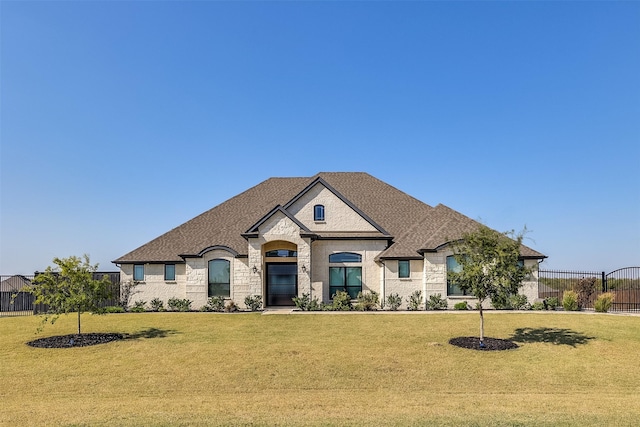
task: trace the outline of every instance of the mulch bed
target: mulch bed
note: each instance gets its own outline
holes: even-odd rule
[[[484,339],[484,347],[480,347],[480,341],[479,337],[458,337],[450,339],[449,343],[452,345],[468,349],[484,351],[497,351],[514,349],[519,347],[517,344],[509,340],[486,337]]]
[[[74,334],[59,336],[54,336],[42,338],[27,342],[27,345],[39,348],[61,348],[80,347],[96,345],[124,339],[125,335],[117,333],[85,333],[81,334]]]

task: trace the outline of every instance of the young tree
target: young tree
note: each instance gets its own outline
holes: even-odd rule
[[[518,292],[525,277],[531,273],[532,269],[519,262],[520,249],[526,229],[516,235],[514,231],[500,233],[483,225],[475,231],[464,235],[462,239],[453,244],[454,257],[461,268],[457,271],[448,271],[448,280],[461,289],[475,296],[479,301],[480,325],[480,346],[484,348],[484,321],[482,305],[486,299],[503,299]]]
[[[43,303],[49,308],[43,319],[43,324],[50,320],[53,325],[61,314],[67,314],[71,312],[78,312],[78,334],[81,334],[81,313],[88,311],[98,314],[101,310],[101,304],[110,297],[111,282],[106,275],[100,280],[93,279],[93,273],[97,271],[98,264],[91,265],[88,254],[81,258],[74,256],[66,258],[54,258],[53,262],[57,268],[48,267],[44,272],[37,275],[33,281],[34,285],[28,289],[35,297],[35,304]]]

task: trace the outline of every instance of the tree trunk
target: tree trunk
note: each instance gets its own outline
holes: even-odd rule
[[[482,300],[479,305],[480,319],[480,347],[484,347],[484,319],[483,315]]]
[[[80,317],[81,313],[80,312],[80,308],[78,308],[78,335],[82,334],[81,333],[81,321]]]

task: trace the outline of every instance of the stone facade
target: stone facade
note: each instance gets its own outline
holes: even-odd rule
[[[384,273],[384,280],[381,291],[381,295],[387,296],[393,294],[399,295],[402,299],[402,303],[401,308],[406,308],[408,299],[411,294],[417,290],[421,290],[424,298],[425,293],[423,275],[423,260],[409,260],[410,266],[410,276],[407,278],[399,278],[399,260],[386,260],[383,265]]]
[[[314,242],[312,247],[313,259],[311,271],[313,290],[313,296],[317,296],[319,300],[326,302],[330,302],[329,287],[329,268],[332,266],[358,266],[362,267],[362,288],[363,292],[370,291],[381,292],[381,282],[380,280],[381,264],[374,259],[386,248],[386,241],[370,240],[320,240]],[[329,264],[329,255],[341,252],[356,253],[362,257],[362,263],[347,263]]]
[[[321,233],[329,231],[332,232],[376,231],[375,227],[356,212],[332,192],[320,184],[316,184],[305,194],[288,208],[288,211],[292,213],[294,217],[312,231]],[[321,205],[325,207],[325,219],[322,221],[314,221],[314,214],[313,210],[315,205]]]
[[[197,256],[185,256],[184,261],[175,263],[175,281],[164,281],[164,265],[160,263],[145,264],[145,277],[138,287],[132,302],[139,300],[148,301],[158,297],[166,304],[169,298],[186,298],[192,301],[192,309],[198,309],[208,302],[208,266],[210,260],[223,259],[230,263],[230,299],[243,308],[246,296],[261,295],[266,306],[267,284],[267,263],[284,262],[297,265],[297,296],[307,293],[323,302],[329,303],[331,299],[329,283],[330,267],[357,266],[362,268],[362,291],[376,291],[382,299],[391,294],[398,294],[403,300],[402,308],[406,308],[408,297],[416,290],[422,291],[424,302],[432,295],[439,294],[446,299],[450,308],[459,301],[466,301],[473,307],[475,299],[467,296],[447,296],[447,283],[446,258],[453,253],[446,247],[436,252],[425,252],[422,259],[410,259],[410,277],[400,278],[398,272],[398,259],[378,259],[389,246],[388,236],[382,236],[379,231],[369,220],[323,184],[317,183],[291,202],[286,209],[277,208],[257,223],[245,237],[247,244],[245,256],[219,246],[213,246]],[[329,256],[343,252],[359,254],[362,262],[330,264]],[[537,270],[521,289],[531,303],[537,298]],[[295,251],[298,255],[280,259],[266,258],[265,254],[274,248]],[[133,280],[133,264],[121,264],[122,281]],[[321,221],[314,220],[314,208],[317,204],[325,206],[325,218]],[[527,265],[535,265],[538,260],[526,260]]]
[[[156,297],[166,303],[169,298],[185,298],[186,296],[184,283],[186,283],[186,264],[175,264],[176,275],[174,281],[164,281],[164,264],[144,264],[144,280],[140,281],[134,290],[135,294],[131,297],[131,303],[138,301],[144,301],[149,302]],[[125,283],[133,280],[133,264],[123,264],[121,267],[121,282]]]

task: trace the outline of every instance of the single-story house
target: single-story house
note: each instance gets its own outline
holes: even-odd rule
[[[113,261],[121,269],[121,281],[139,281],[136,299],[148,301],[157,297],[166,303],[169,298],[191,299],[193,308],[204,306],[210,296],[224,296],[241,305],[246,296],[261,295],[265,307],[293,305],[292,298],[306,294],[328,304],[337,290],[346,290],[354,299],[359,292],[376,291],[383,299],[395,292],[404,300],[416,290],[421,290],[425,299],[436,293],[447,299],[449,307],[464,299],[472,303],[473,299],[447,284],[447,269],[455,263],[449,243],[478,227],[479,223],[444,205],[431,206],[366,173],[339,172],[318,174],[312,177],[270,178]],[[523,245],[520,258],[528,265],[534,266],[546,256]],[[522,292],[532,301],[537,297],[537,274],[524,284]]]

